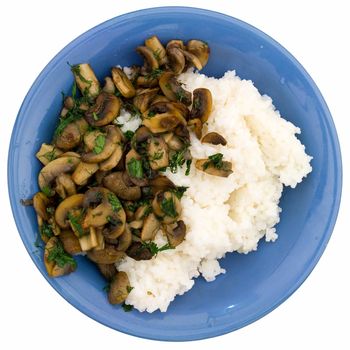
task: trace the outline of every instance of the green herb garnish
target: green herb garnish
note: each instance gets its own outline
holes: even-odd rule
[[[152,70],[150,73],[145,76],[145,79],[148,80],[158,79],[163,72],[163,70],[159,68]]]
[[[190,170],[192,161],[192,159],[188,159],[190,160],[186,160],[186,167],[185,176],[188,176],[190,174]]]
[[[68,111],[68,112],[65,118],[62,118],[62,116],[59,120],[59,123],[54,132],[54,136],[58,136],[61,135],[65,128],[71,123],[82,118],[82,114],[81,113],[74,110],[72,111]]]
[[[169,164],[170,170],[172,173],[176,173],[179,166],[181,169],[182,167],[186,162],[186,167],[187,167],[186,171],[186,175],[188,175],[190,170],[191,160],[187,160],[186,161],[185,156],[188,150],[189,144],[186,144],[184,148],[181,150],[177,151],[174,153],[169,161]]]
[[[122,207],[121,203],[118,198],[114,193],[109,193],[107,197],[110,204],[111,204],[113,212],[118,212]]]
[[[91,86],[92,82],[91,80],[87,80],[84,76],[83,77],[80,71],[80,65],[71,65],[67,62],[71,69],[72,73],[76,75],[81,81],[89,85],[89,87]]]
[[[162,159],[163,155],[164,155],[164,151],[158,151],[153,154],[154,155],[149,156],[149,160],[152,162]]]
[[[152,241],[148,241],[146,242],[142,242],[141,241],[142,245],[141,247],[149,250],[153,256],[160,252],[166,250],[173,249],[175,248],[171,247],[169,243],[167,243],[164,245],[160,247],[158,247],[156,243]]]
[[[131,177],[137,178],[141,178],[143,177],[143,173],[142,162],[143,161],[132,158],[131,159],[127,164],[128,173],[129,173]]]
[[[81,222],[83,214],[83,210],[77,217],[72,214],[73,213],[68,212],[67,217],[68,215],[68,220],[69,220],[71,224],[73,229],[78,233],[79,237],[81,237],[84,235],[84,231],[82,227]]]
[[[125,301],[122,305],[122,307],[124,311],[125,312],[129,312],[133,310],[133,305],[125,304]]]
[[[44,156],[49,162],[55,159],[56,159],[56,151],[55,147],[53,147],[52,151],[50,151],[44,154]]]
[[[49,238],[53,237],[54,233],[53,235],[52,225],[48,224],[49,223],[44,222],[40,229],[40,232],[42,236],[47,236],[45,237]]]
[[[160,206],[163,212],[167,215],[174,218],[177,217],[178,213],[176,211],[175,205],[174,201],[172,197],[171,197],[167,199],[165,198],[161,201]]]
[[[104,135],[98,135],[95,140],[95,145],[93,149],[93,152],[96,154],[100,154],[103,150],[105,146],[106,140],[106,136]]]
[[[180,102],[182,102],[186,97],[185,92],[182,90],[180,90],[176,92],[175,95],[176,99]]]
[[[134,132],[130,130],[129,130],[125,132],[124,135],[128,141],[130,141],[134,135]]]
[[[147,115],[150,119],[151,118],[155,116],[156,114],[157,113],[153,111],[149,111]]]
[[[211,166],[217,169],[222,169],[223,165],[223,160],[222,162],[223,156],[223,154],[219,153],[218,153],[208,157],[208,161],[203,164],[203,170],[205,170],[210,166]]]
[[[128,293],[129,293],[135,288],[133,287],[128,285],[126,288]]]
[[[52,189],[48,186],[44,186],[41,190],[47,197],[49,197],[53,195],[53,193]]]
[[[71,265],[74,268],[76,268],[77,264],[75,260],[68,254],[65,252],[62,244],[59,240],[49,251],[48,257],[48,261],[54,261],[59,267],[63,268],[67,265]]]
[[[93,115],[93,119],[96,121],[100,120],[99,119],[99,116],[94,112],[91,114]]]
[[[188,188],[189,187],[182,186],[180,186],[170,191],[172,192],[176,195],[178,199],[181,199]]]

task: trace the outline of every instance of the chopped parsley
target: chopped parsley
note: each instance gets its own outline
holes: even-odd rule
[[[107,220],[111,225],[116,226],[121,223],[117,218],[111,216],[107,216]]]
[[[78,77],[81,81],[89,85],[89,87],[91,86],[92,82],[91,80],[88,80],[81,74],[80,69],[80,65],[71,65],[68,62],[68,66],[69,64],[71,68],[72,73]]]
[[[178,197],[176,198],[181,199],[188,188],[189,187],[182,186],[178,186],[180,187],[176,187],[176,189],[170,190]]]
[[[152,255],[153,256],[160,252],[166,250],[173,249],[175,248],[171,247],[169,243],[167,243],[164,245],[160,247],[158,247],[156,243],[152,241],[147,241],[149,242],[141,242],[142,244],[142,246],[140,247],[148,249]]]
[[[129,130],[125,132],[124,135],[127,140],[130,141],[134,135],[134,132],[130,130]]]
[[[96,154],[100,154],[103,150],[105,146],[106,140],[106,136],[104,135],[98,135],[95,140],[95,145],[93,149],[93,152]]]
[[[176,99],[180,102],[184,101],[186,99],[186,95],[184,91],[185,90],[180,89],[182,90],[178,90],[175,94]]]
[[[44,156],[49,162],[55,159],[56,159],[56,150],[54,146],[53,149],[50,151],[44,154]]]
[[[65,118],[62,118],[62,117],[59,119],[59,123],[54,132],[54,136],[56,137],[62,134],[62,133],[67,126],[71,123],[82,118],[82,114],[80,112],[72,111],[68,111],[68,112]]]
[[[155,116],[156,114],[157,113],[153,111],[149,111],[147,115],[150,119],[151,118]]]
[[[127,169],[130,176],[135,178],[139,178],[139,179],[143,177],[143,173],[142,162],[143,161],[132,158],[131,159],[127,164]]]
[[[222,158],[223,160],[223,154],[219,153],[218,153],[208,157],[208,161],[203,164],[203,170],[205,170],[209,167],[211,166],[217,169],[222,169],[223,167],[223,163]]]
[[[94,112],[91,114],[93,115],[93,119],[96,121],[100,120],[99,119],[99,116]]]
[[[68,212],[67,217],[68,215],[68,220],[69,220],[75,232],[77,232],[79,237],[81,237],[84,235],[84,231],[82,226],[81,223],[82,218],[83,214],[83,210],[78,217],[74,216],[72,213]]]
[[[103,292],[104,291],[108,293],[110,290],[110,283],[106,284],[103,288]]]
[[[159,68],[155,69],[154,69],[149,73],[145,76],[146,81],[147,80],[151,80],[158,79],[163,72],[163,70]]]
[[[193,161],[190,159],[185,160],[185,155],[188,149],[189,145],[185,145],[185,147],[181,150],[174,152],[174,153],[170,159],[169,162],[170,171],[173,173],[177,173],[178,167],[182,168],[182,167],[186,162],[186,169],[185,176],[189,175],[191,163]]]
[[[152,162],[162,159],[163,155],[164,155],[164,151],[158,151],[154,153],[150,156],[149,155],[149,160]]]
[[[41,235],[46,237],[49,238],[53,237],[54,233],[53,235],[52,225],[48,224],[49,223],[44,222],[42,226],[40,227],[40,231]]]
[[[107,197],[110,204],[111,204],[112,208],[113,211],[116,212],[123,208],[122,207],[121,203],[118,198],[114,193],[109,193]]]
[[[128,293],[129,293],[135,288],[133,287],[128,285],[126,288]]]
[[[122,307],[124,311],[125,312],[129,312],[133,310],[133,305],[125,304],[125,301],[122,305]]]
[[[48,257],[48,261],[54,261],[58,266],[62,268],[66,266],[66,265],[70,265],[74,268],[76,268],[77,264],[75,260],[68,254],[65,252],[62,244],[59,240],[49,251]]]
[[[178,213],[176,211],[175,204],[173,199],[172,196],[171,197],[167,199],[165,198],[161,201],[160,206],[162,210],[166,215],[171,217],[173,218],[177,217]]]
[[[53,195],[53,193],[52,189],[48,186],[44,186],[41,190],[47,197],[49,197]]]

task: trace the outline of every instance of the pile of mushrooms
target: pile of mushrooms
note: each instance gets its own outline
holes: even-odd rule
[[[130,76],[118,67],[112,67],[110,76],[105,77],[103,88],[90,65],[83,63],[71,67],[75,80],[71,95],[65,98],[59,121],[51,144],[43,144],[36,155],[43,165],[38,177],[40,191],[33,196],[33,204],[37,217],[41,238],[45,242],[44,261],[49,276],[56,277],[75,271],[76,263],[72,256],[85,252],[88,258],[96,264],[103,275],[110,283],[108,298],[112,304],[124,302],[132,288],[126,274],[116,270],[115,263],[127,256],[136,260],[149,260],[160,251],[175,248],[185,239],[186,225],[181,219],[181,197],[187,188],[178,188],[162,173],[168,168],[175,173],[179,167],[186,166],[189,173],[192,159],[189,149],[191,129],[203,143],[226,145],[226,140],[214,131],[202,137],[202,130],[212,111],[212,97],[209,89],[201,88],[189,93],[176,77],[191,66],[199,70],[206,65],[209,55],[209,47],[204,41],[190,40],[186,45],[180,40],[172,40],[164,47],[157,37],[153,36],[145,41],[145,45],[135,49],[144,59],[144,66],[132,66]],[[232,164],[222,160],[222,155],[218,154],[207,159],[197,160],[195,167],[211,175],[227,177],[231,172]],[[122,108],[137,113],[142,119],[142,125],[133,133],[123,133],[118,126],[116,120]],[[159,230],[167,237],[168,243],[160,248],[152,241]],[[81,91],[78,98],[76,87]]]

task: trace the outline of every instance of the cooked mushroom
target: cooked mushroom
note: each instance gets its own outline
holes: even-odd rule
[[[72,175],[72,178],[74,182],[78,185],[84,185],[86,184],[88,179],[99,169],[99,165],[95,163],[92,163],[80,162],[75,170]]]
[[[144,204],[140,206],[139,206],[135,212],[134,217],[135,220],[137,221],[141,221],[147,217],[150,213],[152,210],[150,205],[148,204]],[[141,226],[142,227],[143,223]]]
[[[170,246],[174,248],[184,241],[182,240],[184,240],[186,233],[186,226],[183,220],[179,220],[174,228],[170,230],[168,228],[166,231],[167,238],[170,245]]]
[[[122,271],[118,272],[117,272],[110,285],[110,289],[108,293],[108,299],[111,304],[119,304],[124,302],[128,296],[129,293],[131,289],[129,279],[126,273]]]
[[[153,36],[145,40],[145,46],[151,50],[156,59],[157,59],[160,66],[163,65],[167,62],[166,51],[164,47],[159,40],[157,36]]]
[[[203,143],[209,143],[214,145],[218,145],[220,144],[224,146],[228,143],[227,142],[225,138],[219,134],[215,132],[210,132],[204,136],[201,141]]]
[[[67,96],[64,100],[64,107],[68,109],[69,110],[73,109],[75,105],[75,101],[74,100],[71,96]]]
[[[191,53],[197,57],[200,61],[203,67],[207,64],[210,52],[210,48],[209,48],[208,44],[200,40],[191,40],[187,42],[187,51]]]
[[[173,39],[175,40],[171,40],[167,43],[166,47],[166,51],[167,50],[174,47],[179,48],[183,50],[184,48],[184,44],[182,40]]]
[[[47,272],[50,277],[58,277],[73,272],[76,268],[76,263],[74,259],[68,254],[64,250],[62,244],[57,237],[53,237],[48,240],[45,246],[44,257],[44,262]]]
[[[201,70],[203,67],[201,63],[201,62],[197,56],[189,52],[185,51],[183,51],[183,54],[188,63],[189,61],[190,63],[190,64],[194,66],[196,69]]]
[[[110,171],[102,171],[98,170],[95,174],[95,178],[96,184],[100,186],[101,185],[102,185],[103,180],[106,176],[110,174]]]
[[[184,142],[176,135],[172,132],[171,133],[163,134],[164,141],[166,142],[168,146],[171,150],[178,151],[184,148]]]
[[[205,172],[211,175],[222,177],[227,177],[233,172],[232,169],[232,163],[227,161],[222,161],[223,155],[220,153],[211,156],[210,155],[208,159],[198,159],[195,164],[195,165],[197,169]]]
[[[115,94],[116,90],[116,88],[111,77],[105,77],[105,84],[103,88],[103,91],[110,94]]]
[[[137,186],[146,186],[148,182],[148,181],[144,176],[144,171],[143,169],[141,156],[133,149],[131,149],[127,154],[125,160],[126,169],[127,173],[129,176],[131,181]]]
[[[103,91],[98,96],[94,105],[88,109],[85,113],[85,119],[91,126],[98,127],[104,126],[110,123],[118,116],[120,111],[121,103],[120,99],[114,95]]]
[[[78,146],[81,141],[83,135],[88,128],[88,123],[82,118],[68,124],[62,131],[62,132],[57,135],[54,140],[56,146],[61,149],[66,151],[74,148]]]
[[[160,223],[156,217],[153,213],[151,213],[145,218],[141,233],[141,240],[144,241],[153,240],[160,226]]]
[[[134,220],[135,221],[131,221],[129,224],[130,229],[135,229],[133,230],[141,229],[143,225],[143,220]]]
[[[69,175],[65,173],[63,173],[56,177],[56,191],[60,196],[63,199],[74,194],[76,194],[76,187],[74,181],[72,180],[72,176]],[[77,168],[78,168],[81,163],[79,163]]]
[[[87,95],[89,98],[93,99],[99,94],[100,90],[100,85],[98,80],[91,67],[89,63],[83,63],[81,64],[74,65],[71,69],[74,75],[78,87],[83,95]]]
[[[126,75],[121,68],[117,67],[113,67],[111,71],[112,74],[112,78],[115,85],[119,92],[126,98],[130,98],[134,96],[135,96],[136,91],[128,77]]]
[[[180,201],[174,193],[170,191],[164,191],[166,192],[159,191],[155,196],[152,202],[153,211],[156,215],[156,216],[160,217],[163,223],[168,224],[175,222],[180,215],[182,210]]]
[[[81,208],[83,204],[84,194],[75,194],[63,200],[57,207],[55,211],[55,219],[58,225],[63,229],[68,229],[70,225],[68,218],[68,213],[72,210],[77,208]]]
[[[105,247],[105,237],[102,232],[103,229],[100,227],[96,228],[95,229],[97,241],[97,244],[95,248],[94,246],[94,250],[103,250]]]
[[[126,252],[127,255],[137,261],[144,260],[148,260],[152,259],[153,255],[148,248],[140,242],[133,242]]]
[[[118,243],[117,249],[120,251],[125,251],[128,249],[132,242],[132,236],[131,231],[128,225],[129,224],[127,224],[123,233],[119,238]]]
[[[103,161],[110,157],[115,150],[117,146],[121,141],[120,133],[117,127],[113,125],[108,125],[103,128],[106,132],[106,136],[98,136],[95,140],[95,146],[93,150],[87,153],[84,153],[81,157],[82,161],[89,163],[98,163]]]
[[[114,213],[109,217],[107,218],[108,222],[103,229],[103,235],[108,238],[111,239],[115,239],[122,235],[125,230],[126,219],[126,215],[124,210],[122,207],[121,209]]]
[[[136,186],[132,183],[132,186],[127,186],[129,185],[125,183],[125,177],[123,176],[123,172],[114,172],[104,177],[103,181],[103,185],[122,199],[127,200],[136,200],[140,198],[141,196],[141,192],[140,187]]]
[[[41,192],[37,192],[33,197],[33,204],[35,211],[39,217],[40,217],[44,220],[48,220],[48,217],[47,208],[49,204],[49,200],[47,196],[43,193]]]
[[[145,76],[138,76],[136,80],[136,84],[138,87],[153,88],[158,86],[158,78],[154,77],[150,76],[152,75],[147,75]]]
[[[54,179],[58,176],[63,173],[68,173],[74,171],[80,161],[80,159],[76,157],[70,156],[65,157],[61,157],[56,159],[52,161],[42,168],[39,174],[38,179],[39,188],[47,194],[52,195],[55,193],[50,186]]]
[[[98,129],[94,129],[96,130],[92,130],[85,133],[83,138],[84,144],[84,148],[86,152],[91,151],[94,149],[95,145],[95,141],[98,137],[105,136],[105,135],[102,130]]]
[[[94,227],[90,227],[89,230],[88,234],[86,234],[79,238],[79,243],[81,247],[81,250],[85,252],[89,251],[97,247],[99,243],[98,236],[97,238],[96,230]]]
[[[140,126],[136,131],[131,140],[131,145],[132,147],[136,152],[145,153],[146,150],[145,147],[147,140],[154,136],[153,135],[150,130],[146,127],[144,126]]]
[[[170,72],[164,72],[161,76],[159,80],[159,85],[163,93],[166,97],[172,101],[177,101],[181,102],[187,106],[191,104],[191,100],[192,94],[184,89],[183,88],[180,82],[178,82],[174,73]]]
[[[205,88],[198,88],[193,91],[193,101],[192,108],[190,116],[191,119],[199,118],[203,124],[207,121],[211,113],[212,109],[212,96],[210,90],[209,90]]]
[[[165,191],[169,190],[174,189],[176,188],[175,184],[167,177],[162,175],[159,175],[155,178],[150,180],[149,183],[149,184],[152,188],[152,193],[155,194],[160,191]]]
[[[120,144],[118,144],[115,150],[109,158],[100,163],[99,168],[102,171],[107,171],[111,170],[115,167],[116,167],[119,162],[122,158],[123,154],[123,146]]]
[[[154,170],[162,169],[167,167],[169,163],[168,149],[167,145],[162,137],[153,137],[148,140],[147,149],[148,158],[150,165],[150,167]]]
[[[170,102],[170,100],[166,97],[162,95],[156,95],[152,100],[150,104],[151,106],[159,102]]]
[[[62,151],[53,145],[51,145],[43,143],[41,146],[41,147],[37,153],[36,152],[36,156],[42,164],[46,165],[50,162],[55,159],[61,154],[63,153]]]
[[[183,50],[177,47],[171,47],[166,49],[166,51],[168,59],[167,67],[175,74],[179,74],[183,72],[186,63],[184,54]]]
[[[100,264],[98,263],[97,265],[99,270],[103,276],[104,276],[107,281],[111,281],[117,272],[117,268],[116,270],[115,264]]]
[[[136,50],[144,59],[144,68],[145,72],[150,72],[154,70],[159,68],[159,64],[158,61],[153,52],[151,49],[145,46],[140,46],[136,48]]]
[[[96,263],[103,264],[113,264],[122,259],[125,255],[125,253],[116,249],[115,248],[114,246],[110,245],[106,245],[104,249],[102,250],[95,250],[89,251],[88,250],[87,255],[89,259]]]
[[[159,88],[150,88],[146,89],[139,89],[136,91],[136,95],[133,99],[133,103],[140,112],[143,113],[147,110],[152,100],[159,90]]]
[[[188,121],[188,125],[189,127],[193,126],[194,128],[194,132],[197,138],[200,140],[202,136],[202,123],[200,119],[198,118],[193,118],[195,119],[191,119]]]
[[[66,252],[72,255],[74,255],[82,252],[79,240],[74,233],[70,230],[62,230],[59,236],[60,239]]]

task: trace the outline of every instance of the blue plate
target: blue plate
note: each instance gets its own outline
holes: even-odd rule
[[[336,218],[341,197],[342,175],[341,157],[337,136],[330,113],[316,85],[296,59],[275,41],[257,29],[241,21],[225,15],[200,9],[180,7],[166,7],[143,10],[126,14],[103,23],[83,34],[63,49],[43,70],[29,91],[20,110],[13,130],[8,159],[8,183],[12,209],[20,235],[34,263],[48,281],[67,301],[90,317],[112,328],[130,334],[151,339],[184,341],[212,337],[232,331],[251,323],[277,307],[301,285],[317,263],[330,237]],[[33,208],[20,205],[20,198],[30,198],[37,190],[37,176],[41,166],[34,156],[42,142],[49,142],[56,124],[61,105],[61,91],[69,92],[73,81],[67,63],[90,62],[99,78],[103,78],[114,64],[126,65],[142,62],[133,49],[154,33],[164,42],[174,38],[188,39],[197,38],[207,41],[211,49],[211,57],[203,73],[218,77],[230,69],[235,69],[241,78],[252,79],[259,91],[272,97],[275,105],[286,119],[302,128],[301,141],[306,147],[307,153],[313,156],[313,172],[294,190],[286,189],[283,193],[281,222],[278,226],[279,240],[273,244],[260,243],[258,251],[248,255],[230,254],[221,262],[227,273],[218,277],[215,282],[205,283],[202,278],[197,279],[193,289],[173,302],[166,313],[156,312],[152,314],[133,312],[126,313],[118,306],[110,306],[102,289],[105,283],[93,265],[83,258],[78,259],[78,271],[64,278],[48,279],[41,256],[34,244],[38,231]]]

